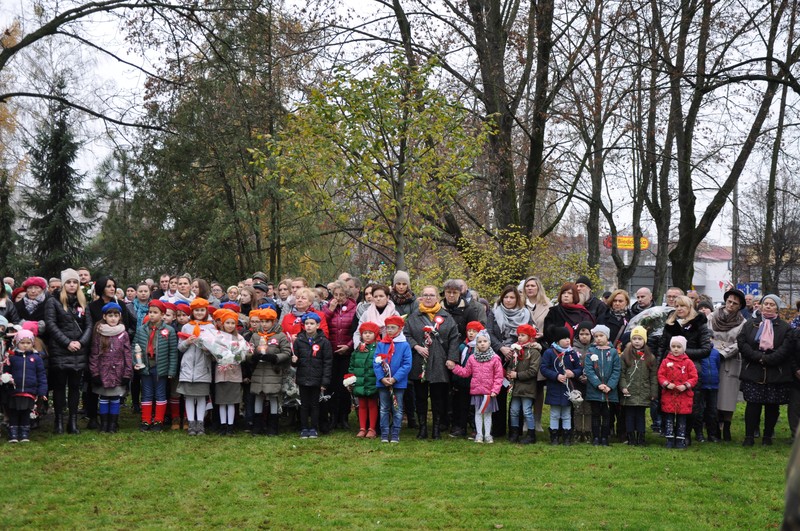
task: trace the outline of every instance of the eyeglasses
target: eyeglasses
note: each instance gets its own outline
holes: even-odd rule
[[[438,296],[435,294],[423,294],[422,293],[421,298],[434,298]]]

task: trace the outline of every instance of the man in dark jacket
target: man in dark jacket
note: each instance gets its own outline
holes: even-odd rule
[[[636,297],[637,301],[631,307],[631,315],[633,316],[637,315],[646,309],[651,308],[655,306],[653,299],[652,291],[646,287],[641,287],[636,292]]]
[[[596,324],[605,324],[607,320],[607,315],[609,312],[609,307],[592,294],[593,287],[590,279],[586,276],[582,275],[576,279],[575,283],[579,293],[582,305],[595,317]]]

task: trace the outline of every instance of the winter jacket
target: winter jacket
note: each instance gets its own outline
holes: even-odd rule
[[[659,383],[662,387],[661,402],[661,410],[666,413],[687,414],[692,414],[694,390],[698,382],[698,375],[695,365],[691,359],[685,354],[679,356],[669,353],[662,362],[658,371],[658,377]],[[667,384],[682,385],[688,385],[688,389],[682,392],[675,389],[667,389]]]
[[[391,375],[396,381],[392,387],[398,389],[407,389],[410,371],[412,370],[412,353],[410,345],[402,332],[393,339],[392,343],[394,350],[389,360],[389,364]],[[386,376],[381,363],[374,361],[373,368],[376,378],[376,388],[380,389],[385,387],[380,380]],[[387,356],[390,349],[390,343],[380,342],[376,345],[375,360]]]
[[[512,397],[523,398],[536,398],[537,392],[537,377],[539,372],[541,361],[541,347],[538,343],[534,342],[524,346],[519,352],[516,367],[515,369],[513,365],[513,360],[507,369],[516,371],[517,375],[513,382]]]
[[[46,371],[43,361],[36,351],[31,351],[24,353],[17,351],[11,351],[8,359],[7,364],[3,366],[3,372],[11,374],[14,380],[14,390],[10,392],[12,395],[25,394],[31,395],[34,399],[39,396],[46,396],[48,392],[48,385]]]
[[[358,350],[357,348],[351,355],[348,372],[356,376],[356,382],[353,386],[353,395],[360,397],[368,397],[377,394],[376,381],[376,377],[374,369],[374,363],[376,343],[369,344],[361,343]]]
[[[702,360],[701,365],[701,375],[702,389],[718,389],[719,385],[720,365],[720,353],[716,348],[712,348],[710,356]]]
[[[587,386],[586,400],[615,403],[619,402],[618,393],[618,385],[621,371],[619,355],[615,348],[601,349],[594,345],[590,346],[584,359],[584,374],[587,378]],[[597,388],[603,383],[612,389],[609,393],[604,393]]]
[[[610,311],[609,306],[592,294],[591,296],[583,305],[594,318],[595,324],[606,324]]]
[[[290,312],[283,316],[281,323],[282,331],[290,338],[295,338],[302,332],[304,332],[304,324],[301,320],[301,316],[296,316]],[[329,330],[327,320],[323,316],[322,311],[316,310],[312,306],[307,310],[318,314],[322,318],[318,328],[324,334],[326,338],[329,337]]]
[[[253,345],[253,352],[247,357],[253,367],[251,377],[250,390],[251,394],[277,395],[281,393],[283,378],[290,365],[292,353],[290,343],[286,337],[280,330],[280,325],[276,324],[271,331],[274,335],[266,339],[256,333],[250,338]]]
[[[459,365],[455,365],[452,370],[457,375],[463,377],[471,377],[470,394],[479,396],[492,395],[497,395],[501,390],[504,377],[504,372],[502,363],[499,356],[495,354],[488,361],[482,362],[477,361],[474,355],[469,358],[465,367]]]
[[[659,355],[657,359],[662,360],[670,352],[670,341],[673,336],[681,336],[685,337],[687,341],[686,348],[686,355],[695,363],[695,367],[699,375],[701,360],[709,356],[712,348],[711,335],[711,331],[708,326],[708,319],[704,314],[700,313],[688,322],[682,325],[676,320],[674,323],[665,325],[660,341]]]
[[[619,385],[620,393],[626,388],[630,396],[621,396],[621,402],[623,406],[649,406],[652,399],[658,396],[658,379],[657,375],[658,367],[657,361],[645,344],[643,351],[637,351],[629,343],[621,357],[621,371]],[[643,357],[640,352],[644,353]]]
[[[250,344],[239,333],[235,338],[233,335],[223,331],[219,331],[217,336],[223,338],[225,345],[229,347],[230,351],[237,362],[227,365],[217,364],[216,368],[215,383],[229,382],[234,383],[242,383],[242,370],[241,363],[250,352]]]
[[[49,366],[56,369],[82,371],[87,368],[93,322],[90,313],[78,304],[77,298],[70,298],[67,311],[65,310],[59,298],[60,292],[56,291],[53,296],[46,299],[44,305],[48,344]],[[73,352],[68,349],[68,344],[73,341],[79,341],[82,347],[77,351]]]
[[[46,333],[45,312],[45,306],[48,299],[52,298],[49,293],[45,292],[45,296],[43,301],[37,305],[33,312],[29,312],[26,308],[24,299],[18,300],[15,304],[20,321],[35,321],[39,323],[39,333],[40,337],[44,337],[48,334]]]
[[[393,303],[398,315],[406,316],[412,312],[419,304],[417,298],[412,292],[408,291],[408,297],[402,297],[397,294],[393,287],[390,291],[389,298]]]
[[[412,352],[412,368],[409,378],[413,381],[420,380],[423,371],[424,359],[414,348],[418,345],[429,348],[429,354],[425,368],[425,381],[432,383],[450,383],[450,373],[447,369],[445,363],[449,360],[456,362],[460,360],[459,346],[460,342],[457,325],[454,319],[442,308],[434,317],[442,322],[438,324],[431,321],[427,315],[420,312],[418,306],[406,319],[404,334]],[[426,336],[425,327],[438,327],[437,331],[427,332],[430,339],[430,344],[426,344]]]
[[[92,378],[100,378],[103,388],[112,388],[123,385],[123,380],[130,380],[133,375],[132,360],[130,340],[127,332],[123,331],[114,336],[105,336],[109,346],[103,350],[101,346],[104,337],[99,331],[95,331],[92,340],[89,358],[89,368]]]
[[[566,327],[570,329],[570,333],[574,336],[580,323],[584,321],[589,321],[596,325],[595,316],[581,305],[571,305],[567,306],[559,304],[551,307],[544,321],[544,329],[543,334],[544,344],[548,345],[552,343],[552,338],[551,329],[554,327]]]
[[[333,354],[340,356],[349,354],[353,348],[353,334],[358,323],[355,316],[357,305],[355,301],[351,299],[347,299],[345,303],[337,305],[332,312],[327,305],[319,312],[327,323],[328,336],[334,351],[337,350],[339,345],[347,345],[349,350],[342,354]]]
[[[313,338],[309,338],[305,331],[300,332],[295,339],[293,351],[298,360],[292,364],[297,367],[296,382],[298,386],[329,387],[331,382],[332,362],[332,347],[322,330],[318,329]]]
[[[15,304],[12,302],[8,296],[1,298],[0,301],[0,315],[6,318],[9,323],[14,324],[18,324],[20,321],[20,317]]]
[[[139,344],[142,354],[142,360],[145,366],[141,371],[142,376],[149,376],[151,371],[149,355],[147,347],[151,331],[155,328],[155,333],[153,339],[153,349],[155,357],[155,366],[158,377],[167,377],[172,378],[177,376],[178,364],[177,336],[174,330],[162,320],[156,327],[149,323],[137,329],[134,340],[132,357],[135,357],[135,346]]]
[[[777,317],[773,322],[774,339],[773,344],[775,348],[765,351],[761,351],[755,338],[763,317],[759,316],[745,323],[737,339],[743,362],[739,380],[762,384],[789,383],[793,381],[791,366],[794,344],[791,340],[789,324]]]
[[[459,346],[460,358],[456,363],[462,367],[465,367],[469,358],[473,355],[475,347],[474,346],[470,346],[466,343],[463,343]],[[451,375],[451,381],[452,385],[460,389],[464,389],[468,390],[470,386],[470,378],[463,378],[455,374]]]
[[[183,354],[180,357],[180,362],[179,381],[190,383],[211,383],[213,378],[212,370],[214,358],[208,350],[202,348],[199,340],[192,344],[188,343],[186,339],[178,341],[177,350]],[[195,325],[187,323],[183,328],[181,332],[189,336],[193,334]],[[215,331],[214,325],[210,323],[208,324],[200,325],[201,331]]]
[[[631,314],[629,310],[626,310],[625,314],[621,316],[617,316],[609,309],[607,315],[605,325],[610,329],[609,338],[609,343],[613,346],[622,349],[618,345],[621,341],[623,337],[623,332],[628,323],[631,319]]]
[[[467,324],[472,321],[477,321],[486,327],[487,323],[487,317],[485,307],[477,301],[466,302],[463,297],[459,297],[459,299],[455,305],[448,305],[445,299],[441,302],[443,309],[456,321],[460,341],[465,341]]]
[[[583,369],[581,365],[576,352],[571,349],[563,354],[562,356],[558,356],[554,348],[550,347],[543,353],[540,370],[547,380],[547,392],[545,398],[545,403],[549,405],[560,406],[570,405],[568,394],[574,388],[573,380],[577,381],[578,377],[583,373]],[[558,374],[565,374],[565,370],[571,370],[574,374],[574,378],[566,381],[570,384],[558,382]]]

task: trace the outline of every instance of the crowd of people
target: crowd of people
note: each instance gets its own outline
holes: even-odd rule
[[[487,301],[457,278],[413,292],[408,272],[397,271],[390,285],[362,282],[346,272],[330,283],[311,286],[304,277],[272,283],[260,272],[230,287],[185,275],[167,275],[122,287],[110,275],[93,280],[87,268],[63,270],[59,278],[28,277],[17,288],[15,279],[6,276],[0,295],[0,327],[6,336],[2,344],[2,406],[9,443],[26,442],[51,409],[54,433],[80,434],[79,417],[89,419],[84,429],[117,432],[121,407],[127,402],[141,418],[140,431],[184,430],[191,436],[205,435],[207,427],[229,436],[237,426],[255,435],[277,436],[283,424],[309,440],[335,430],[353,431],[354,437],[399,443],[401,423],[416,431],[416,439],[467,438],[483,444],[505,436],[512,443],[532,444],[547,426],[550,445],[585,443],[607,447],[615,438],[629,445],[645,445],[648,409],[653,431],[664,437],[667,448],[685,448],[694,442],[730,441],[733,416],[740,393],[746,403],[744,446],[772,445],[781,405],[787,404],[791,434],[796,433],[800,411],[800,331],[779,317],[782,300],[774,294],[756,300],[733,288],[718,308],[702,295],[670,287],[666,295],[667,318],[662,331],[629,324],[636,315],[656,306],[649,288],[638,289],[634,303],[622,288],[596,297],[591,280],[584,276],[562,285],[552,302],[535,275],[505,287],[494,302]],[[545,403],[549,406],[549,420],[541,420]],[[357,427],[349,427],[353,410]]]

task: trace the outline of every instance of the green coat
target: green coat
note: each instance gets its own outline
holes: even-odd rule
[[[619,384],[619,394],[622,406],[649,406],[652,398],[658,396],[658,365],[655,358],[645,344],[644,350],[645,354],[644,360],[640,360],[638,355],[633,352],[633,346],[629,344],[621,356],[621,374]],[[625,397],[622,393],[622,388],[627,388],[631,397]]]
[[[358,397],[368,397],[373,396],[377,393],[376,384],[376,377],[373,366],[375,355],[376,342],[368,345],[361,343],[360,346],[365,346],[365,352],[360,351],[360,347],[355,349],[351,356],[348,372],[356,375],[356,382],[353,386],[353,394]]]
[[[517,377],[513,383],[512,393],[512,397],[523,398],[536,398],[537,390],[537,378],[539,371],[541,360],[541,347],[538,343],[534,343],[524,348],[524,356],[519,357],[516,368]]]
[[[157,327],[154,339],[154,348],[156,363],[157,373],[159,377],[165,377],[174,378],[177,374],[178,358],[177,341],[177,337],[176,333],[172,327],[167,325],[162,321]],[[135,345],[139,345],[141,349],[143,362],[145,366],[141,371],[141,375],[148,376],[150,373],[150,364],[148,359],[147,348],[151,330],[150,324],[145,324],[137,329],[134,339],[134,344],[132,347],[133,364],[136,365],[135,350]]]

